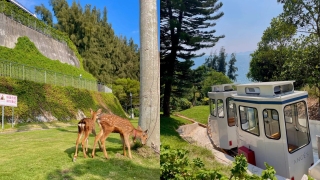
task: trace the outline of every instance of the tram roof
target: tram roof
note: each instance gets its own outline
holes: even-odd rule
[[[275,81],[273,82],[262,82],[252,83],[237,85],[237,95],[242,96],[246,96],[265,97],[276,97],[294,93],[294,84],[293,86],[294,81]]]
[[[236,101],[252,103],[257,104],[285,104],[294,101],[300,100],[308,97],[308,93],[305,91],[294,91],[294,87],[293,85],[294,81],[276,81],[274,82],[262,82],[256,83],[242,84],[237,86],[237,93],[232,95],[235,100]]]
[[[238,85],[236,84],[222,84],[220,85],[213,85],[212,88],[212,92],[223,92],[234,91],[234,90],[232,86]]]

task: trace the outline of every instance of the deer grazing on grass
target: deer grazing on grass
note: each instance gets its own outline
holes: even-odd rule
[[[108,156],[106,151],[105,142],[106,139],[110,133],[119,133],[122,141],[123,147],[124,156],[126,156],[126,146],[128,149],[129,158],[132,159],[130,144],[129,139],[130,136],[133,136],[134,143],[136,139],[140,139],[142,144],[144,145],[145,144],[148,137],[147,133],[148,131],[149,130],[143,131],[141,130],[139,126],[137,130],[132,124],[131,124],[129,120],[120,117],[113,114],[102,114],[99,119],[100,119],[99,123],[101,128],[100,131],[95,138],[95,139],[92,152],[92,158],[94,157],[95,153],[95,147],[98,140],[100,140],[103,148],[103,152],[106,159],[108,159]]]
[[[76,148],[74,156],[73,161],[77,161],[76,160],[78,153],[78,146],[81,138],[84,133],[84,136],[81,142],[83,152],[85,159],[87,156],[86,154],[88,150],[88,137],[90,133],[94,134],[96,137],[95,127],[95,123],[98,116],[99,115],[101,114],[101,109],[95,112],[91,109],[90,108],[91,118],[84,118],[78,122],[78,136],[76,142]],[[101,146],[99,142],[99,146],[101,150]],[[87,144],[85,146],[85,142],[86,140]],[[100,127],[100,124],[99,125]]]

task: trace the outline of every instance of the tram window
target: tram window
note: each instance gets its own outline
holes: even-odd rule
[[[219,99],[218,98],[217,103],[218,117],[221,118],[225,117],[224,116],[224,111],[223,100]]]
[[[288,123],[292,123],[292,110],[291,106],[286,106],[284,110],[285,122]]]
[[[228,126],[235,126],[236,122],[234,109],[233,106],[233,102],[234,104],[233,98],[229,97],[226,99],[227,115]]]
[[[256,108],[241,106],[239,106],[240,113],[241,129],[245,131],[255,135],[260,136],[259,124],[258,113]]]
[[[276,110],[271,110],[272,118],[274,120],[278,121],[279,119],[278,111]]]
[[[216,99],[210,99],[210,111],[211,115],[216,117],[216,109],[215,106],[216,108],[215,100]]]
[[[238,120],[236,108],[236,104],[234,102],[233,104],[233,109],[234,113],[235,121],[236,126],[238,126]]]
[[[278,117],[278,111],[273,109],[265,109],[263,110],[263,114],[264,128],[266,137],[270,138],[271,139],[280,139],[281,135],[280,131],[280,127]]]
[[[310,143],[310,135],[309,131],[308,122],[307,107],[305,101],[295,103],[285,106],[284,110],[284,114],[285,118],[291,118],[291,122],[285,122],[286,128],[288,150],[290,154]]]

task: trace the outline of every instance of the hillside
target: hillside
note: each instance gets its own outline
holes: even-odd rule
[[[112,93],[103,93],[69,87],[63,87],[23,80],[17,80],[6,77],[0,77],[0,93],[16,95],[18,98],[18,107],[14,108],[14,116],[15,122],[19,122],[52,121],[56,120],[63,121],[67,121],[75,119],[79,120],[85,116],[89,116],[90,112],[90,108],[94,109],[103,108],[103,112],[107,113],[110,111],[125,118],[125,114],[117,98]],[[12,113],[12,107],[5,107],[5,116],[6,120],[11,119]]]
[[[87,79],[94,80],[96,79],[91,75],[91,74],[87,72],[82,68],[77,68],[71,65],[65,63],[61,63],[61,62],[57,60],[53,60],[48,58],[39,52],[39,51],[34,44],[28,37],[24,36],[25,37],[19,37],[16,46],[12,49],[6,47],[0,46],[0,62],[3,61],[8,61],[17,63],[22,64],[27,66],[31,66],[36,68],[49,70],[58,73],[68,74],[67,75],[79,77],[79,74],[82,74],[82,77]]]

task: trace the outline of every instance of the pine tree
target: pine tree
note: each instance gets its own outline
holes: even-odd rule
[[[228,65],[229,63],[227,75],[229,78],[230,79],[234,81],[236,81],[236,76],[237,78],[238,74],[236,74],[236,72],[238,69],[235,65],[236,60],[235,53],[232,53],[231,56],[231,60],[230,58]]]
[[[221,47],[220,52],[219,50],[219,55],[217,61],[217,71],[223,73],[225,76],[226,72],[226,64],[227,66],[226,59],[227,55],[225,51],[224,47]]]
[[[215,36],[216,31],[212,28],[216,25],[215,21],[223,16],[223,12],[219,12],[219,10],[223,4],[214,0],[182,0],[178,1],[174,0],[161,0],[160,3],[160,57],[161,65],[160,69],[161,73],[161,87],[165,88],[162,90],[163,94],[163,111],[165,116],[170,116],[170,100],[172,93],[173,86],[175,81],[179,81],[178,76],[174,75],[188,71],[189,66],[179,66],[187,69],[176,69],[183,61],[204,55],[193,53],[203,48],[213,47],[223,36]]]

